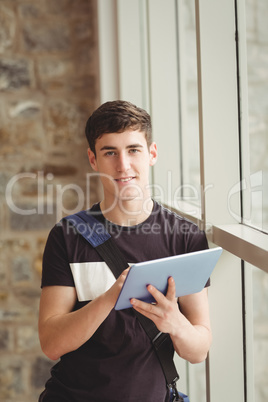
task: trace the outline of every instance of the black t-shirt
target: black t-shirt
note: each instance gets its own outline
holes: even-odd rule
[[[51,377],[46,385],[46,390],[41,401],[114,402],[164,402],[166,395],[165,378],[150,341],[130,307],[130,309],[118,311],[113,310],[90,339],[78,349],[63,356],[52,370]],[[78,300],[74,309],[78,309],[104,292],[114,283],[115,279],[109,268],[89,243],[80,235],[76,233],[68,221],[63,220],[51,230],[47,242],[43,259],[42,287],[55,285],[66,286],[76,286]],[[208,247],[205,234],[193,223],[171,212],[155,201],[153,210],[150,216],[142,223],[136,226],[124,227],[112,224],[106,220],[101,213],[99,204],[92,206],[91,211],[104,225],[129,263],[139,262],[206,249]]]

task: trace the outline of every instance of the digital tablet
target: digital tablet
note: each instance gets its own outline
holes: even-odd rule
[[[130,299],[135,298],[150,303],[155,301],[147,289],[147,285],[151,284],[164,294],[167,292],[167,281],[170,276],[174,277],[176,288],[176,297],[187,295],[199,292],[204,288],[222,252],[222,247],[217,247],[200,251],[179,255],[138,263],[132,265],[129,271],[115,305],[116,310],[125,309],[131,307]]]

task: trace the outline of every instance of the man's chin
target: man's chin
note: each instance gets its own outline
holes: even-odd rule
[[[119,196],[118,199],[119,201],[124,202],[128,202],[141,200],[140,194],[138,195],[129,195]]]
[[[119,190],[118,199],[121,201],[132,201],[139,200],[143,199],[143,193],[140,187],[133,188],[133,187],[128,189],[126,188],[125,188],[120,191]]]

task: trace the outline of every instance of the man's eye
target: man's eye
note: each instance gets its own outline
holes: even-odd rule
[[[105,153],[105,156],[111,156],[115,155],[115,152],[113,151],[109,151]]]
[[[138,153],[139,151],[140,150],[134,148],[130,150],[130,153]]]

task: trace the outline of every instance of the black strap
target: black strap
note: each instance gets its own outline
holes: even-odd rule
[[[96,250],[109,267],[116,278],[129,266],[127,262],[110,235],[106,230],[103,224],[85,210],[78,213],[64,218],[66,220],[70,222],[76,229]],[[169,335],[159,332],[153,321],[134,310],[135,313],[140,323],[150,339],[151,340],[165,376],[167,386],[176,390],[176,382],[179,378],[173,359],[174,350],[172,342]]]

